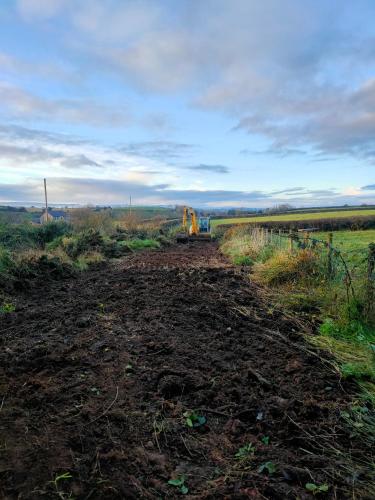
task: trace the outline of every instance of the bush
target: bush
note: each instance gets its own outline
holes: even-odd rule
[[[104,238],[100,232],[94,229],[90,229],[81,233],[77,235],[72,236],[63,238],[61,241],[63,248],[69,257],[75,259],[80,255],[89,252],[100,252],[104,248],[105,244]]]
[[[109,234],[113,234],[113,222],[112,213],[111,209],[107,209],[99,211],[89,208],[82,208],[80,209],[75,209],[71,211],[71,219],[73,228],[77,232],[83,232],[89,230],[93,230],[98,231],[102,233]]]
[[[51,222],[38,226],[27,223],[19,225],[13,224],[0,224],[0,245],[1,245],[10,250],[21,250],[31,248],[44,248],[47,243],[51,242],[56,238],[71,233],[71,227],[66,223],[62,221],[60,222]]]
[[[8,274],[14,269],[15,265],[14,261],[9,251],[4,248],[0,248],[0,275],[6,275]]]

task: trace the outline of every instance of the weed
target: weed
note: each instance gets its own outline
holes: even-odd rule
[[[15,311],[15,305],[11,303],[3,303],[2,307],[1,305],[0,308],[0,313],[2,314],[6,314],[11,313]]]
[[[270,440],[270,437],[268,436],[263,436],[261,440],[264,445],[268,445]]]
[[[271,461],[269,461],[264,463],[258,468],[258,472],[261,473],[266,472],[270,475],[273,475],[276,471],[276,465]]]
[[[179,488],[180,493],[185,494],[186,494],[189,492],[189,488],[186,486],[185,481],[185,476],[182,475],[175,479],[172,479],[168,481],[168,484],[175,487]]]
[[[239,449],[235,455],[235,458],[238,460],[242,460],[250,457],[254,455],[256,450],[252,443],[250,443],[240,448]]]
[[[315,495],[321,493],[327,492],[329,490],[329,486],[326,484],[318,485],[314,483],[306,483],[305,486],[306,490],[307,490]]]
[[[66,498],[70,499],[72,498],[72,494],[70,493],[68,497],[66,493],[65,493],[61,491],[59,485],[61,481],[65,481],[71,479],[72,479],[72,475],[68,472],[56,476],[54,480],[48,483],[53,484],[56,490],[57,495],[62,499],[66,499]]]
[[[199,415],[193,411],[192,412],[186,411],[183,415],[185,418],[185,422],[188,427],[193,428],[197,428],[202,426],[205,425],[207,420],[206,417]]]
[[[128,363],[125,367],[125,372],[126,374],[130,374],[134,373],[134,368],[132,364]]]

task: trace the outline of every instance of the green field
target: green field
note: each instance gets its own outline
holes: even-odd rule
[[[362,249],[367,248],[370,243],[375,242],[375,230],[371,229],[367,230],[349,231],[351,230],[335,231],[333,233],[333,246],[338,249],[341,249],[344,253]],[[327,236],[327,232],[315,232],[317,233],[312,233],[312,237],[319,239],[326,240]]]
[[[261,224],[262,222],[281,221],[317,220],[322,219],[332,219],[354,217],[375,216],[375,209],[370,209],[368,210],[342,210],[322,212],[306,213],[292,213],[288,214],[264,216],[250,217],[243,217],[220,219],[213,219],[211,223],[213,227],[223,224],[236,224],[253,222]]]

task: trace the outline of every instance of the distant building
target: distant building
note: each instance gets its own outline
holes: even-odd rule
[[[39,219],[39,223],[42,224],[46,222],[57,221],[66,221],[66,222],[70,220],[70,217],[68,213],[64,211],[48,209],[48,212],[44,211],[42,215],[41,215]]]

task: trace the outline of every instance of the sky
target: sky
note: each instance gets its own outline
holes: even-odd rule
[[[43,177],[47,178],[50,203],[126,204],[131,196],[135,204],[187,204],[198,207],[266,207],[286,203],[296,206],[312,206],[375,203],[375,2],[370,0],[193,0],[1,0],[0,5],[0,202],[43,202]]]

